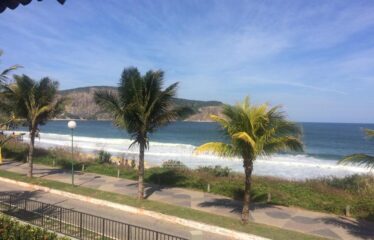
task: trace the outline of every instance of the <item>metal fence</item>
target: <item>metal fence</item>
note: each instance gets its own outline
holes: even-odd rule
[[[79,239],[102,239],[109,240],[113,239],[124,240],[188,240],[185,238],[179,237],[149,229],[89,214],[29,199],[19,197],[12,195],[0,195],[0,211],[40,227]]]

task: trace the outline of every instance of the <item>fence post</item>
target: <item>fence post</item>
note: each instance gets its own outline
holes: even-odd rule
[[[105,219],[103,218],[102,232],[102,239],[104,239],[105,235]]]
[[[82,239],[83,225],[83,214],[84,213],[80,212],[80,239]]]
[[[348,218],[349,217],[351,216],[350,211],[350,207],[351,209],[350,205],[347,205],[345,209],[345,214]]]
[[[269,191],[267,194],[267,203],[270,203],[271,201],[271,194]]]
[[[11,211],[12,207],[12,195],[9,195],[9,211]]]
[[[41,206],[41,211],[42,219],[41,222],[43,223],[41,223],[44,228],[44,203],[42,203]]]
[[[192,230],[194,231],[190,231],[191,238],[189,239],[192,240],[203,240],[203,236],[202,238],[203,235],[201,231]]]
[[[207,191],[209,194],[210,190],[210,184],[208,182],[207,187]]]
[[[62,233],[62,209],[60,206],[60,212],[59,210],[60,214],[60,233]]]
[[[131,225],[128,225],[127,238],[127,240],[130,240],[131,234],[131,227],[130,229]]]

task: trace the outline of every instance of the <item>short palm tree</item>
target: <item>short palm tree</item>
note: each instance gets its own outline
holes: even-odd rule
[[[364,166],[371,169],[374,169],[374,156],[369,155],[360,153],[358,154],[353,154],[345,157],[337,163],[344,165],[348,165],[348,164]],[[373,138],[374,136],[374,130],[369,129],[365,129],[365,135],[369,138]]]
[[[58,89],[58,82],[50,80],[49,78],[43,78],[39,81],[36,81],[25,75],[20,76],[15,76],[15,83],[4,87],[3,95],[4,97],[4,104],[8,105],[7,108],[11,109],[16,119],[23,119],[24,123],[29,129],[30,140],[28,157],[29,167],[28,177],[32,177],[33,171],[33,158],[35,137],[39,126],[44,124],[62,111],[63,107],[63,99],[57,97]]]
[[[22,67],[18,65],[14,65],[0,72],[0,85],[6,84],[8,79],[8,74],[14,70],[17,70],[15,69]],[[3,52],[1,49],[0,52],[0,58],[3,54]]]
[[[178,83],[173,84],[163,90],[163,85],[164,73],[161,71],[148,71],[143,77],[135,67],[125,68],[121,76],[117,94],[109,91],[97,91],[95,94],[95,102],[104,110],[111,113],[114,119],[114,123],[118,128],[126,129],[134,141],[130,147],[135,144],[139,144],[138,185],[138,199],[144,199],[144,152],[149,146],[149,134],[155,131],[160,127],[168,123],[177,117],[177,110],[173,108],[172,102],[172,98],[175,97]]]
[[[10,112],[5,108],[4,107],[1,100],[4,98],[2,97],[1,96],[1,92],[3,91],[3,87],[9,84],[9,79],[8,75],[13,71],[22,66],[16,65],[14,65],[0,72],[0,129],[4,127],[7,128],[8,126],[13,124],[14,122]],[[2,56],[3,52],[4,51],[0,50],[0,57]]]
[[[226,105],[223,109],[223,118],[212,114],[211,118],[220,124],[225,134],[228,138],[228,142],[210,142],[197,147],[195,153],[212,153],[224,157],[239,157],[243,159],[243,164],[245,175],[245,185],[242,215],[242,222],[247,223],[249,219],[250,193],[252,180],[251,179],[254,161],[260,156],[268,156],[274,153],[291,150],[294,151],[303,151],[303,146],[301,140],[301,129],[294,123],[286,120],[285,115],[280,111],[280,107],[269,108],[268,104],[256,105],[251,105],[248,96],[243,102],[233,106]]]

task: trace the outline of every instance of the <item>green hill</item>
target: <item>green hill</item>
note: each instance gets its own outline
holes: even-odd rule
[[[106,86],[91,86],[89,87],[83,87],[71,89],[63,90],[59,92],[60,95],[67,98],[68,100],[63,113],[59,118],[91,119],[98,120],[110,119],[110,115],[104,111],[101,110],[95,103],[93,97],[95,91],[104,89],[111,91],[116,91],[116,87]],[[223,102],[215,101],[205,101],[193,100],[178,98],[174,98],[173,100],[176,107],[184,107],[190,109],[184,114],[183,118],[184,120],[201,121],[209,121],[209,113],[219,113],[222,103]]]

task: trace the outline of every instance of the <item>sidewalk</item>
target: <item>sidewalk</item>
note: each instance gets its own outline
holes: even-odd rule
[[[374,239],[374,223],[369,223],[352,219],[345,218],[333,215],[280,206],[264,205],[255,205],[251,210],[251,219],[255,222],[274,226],[295,231],[316,235],[332,239]],[[202,192],[179,188],[166,188],[155,185],[146,185],[146,195],[148,199],[186,207],[239,219],[241,210],[241,202],[217,195]],[[137,191],[137,185],[136,181],[123,179],[88,173],[80,173],[75,175],[75,183],[78,185],[121,194],[136,197]],[[67,183],[71,183],[71,174],[62,170],[42,165],[34,164],[34,173],[35,177],[42,177],[48,179]],[[17,162],[8,162],[0,166],[0,169],[25,174],[28,169],[28,165]]]
[[[27,199],[31,199],[54,205],[86,213],[92,214],[109,219],[137,226],[143,227],[157,231],[183,237],[188,239],[191,231],[196,229],[186,227],[178,224],[172,224],[145,216],[129,213],[125,213],[109,207],[103,206],[98,207],[94,204],[85,202],[83,205],[81,201],[46,192],[40,191],[30,191],[30,188],[21,187],[15,184],[8,184],[1,186],[0,194],[11,194],[19,200]],[[205,232],[203,232],[203,239],[229,240],[229,238],[214,234]]]

